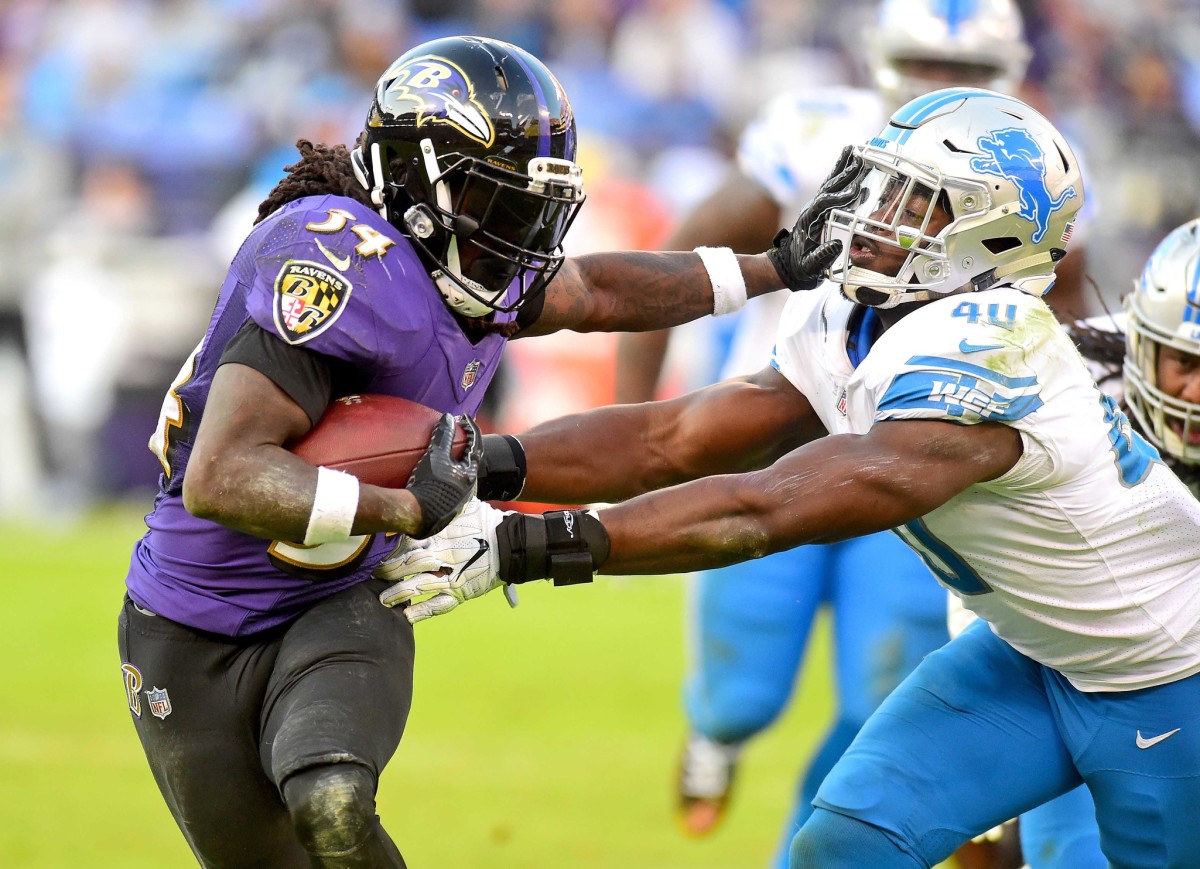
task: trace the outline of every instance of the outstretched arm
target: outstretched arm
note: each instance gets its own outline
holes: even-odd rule
[[[519,334],[534,335],[565,329],[580,331],[643,331],[679,325],[705,315],[735,310],[748,298],[785,288],[795,291],[815,289],[841,251],[841,241],[822,241],[821,227],[832,208],[845,206],[858,195],[858,180],[863,167],[862,158],[848,145],[813,199],[805,206],[792,229],[778,232],[769,251],[751,256],[735,254],[725,248],[710,250],[707,262],[697,253],[660,253],[630,252],[598,254],[568,259],[554,280],[547,285],[542,312]]]
[[[434,592],[435,597],[409,609],[410,620],[416,621],[448,610],[499,585],[552,577],[556,585],[589,582],[594,574],[658,574],[706,569],[748,560],[807,543],[831,542],[891,528],[925,515],[974,484],[1001,476],[1015,464],[1023,450],[1018,432],[997,422],[963,426],[941,421],[915,420],[883,422],[864,435],[827,436],[796,450],[767,469],[744,474],[709,477],[644,495],[594,514],[578,510],[553,511],[539,516],[504,513],[478,501],[459,518],[453,539],[436,537],[384,564],[384,576],[398,581],[380,597],[389,606]]]
[[[924,515],[976,483],[1000,477],[1016,463],[1022,450],[1019,432],[996,422],[962,426],[947,422],[914,420],[879,423],[866,434],[826,437],[797,450],[765,470],[740,475],[712,477],[653,493],[599,512],[610,541],[610,552],[598,569],[606,574],[651,574],[705,569],[748,560],[807,543],[828,543],[892,528]]]
[[[519,337],[547,334],[563,329],[585,332],[596,331],[638,331],[668,328],[714,313],[714,294],[710,276],[699,256],[693,252],[651,252],[626,251],[594,254],[568,258],[559,272],[546,288],[543,308],[537,319],[519,333]],[[783,288],[783,281],[766,254],[737,256],[737,263],[746,286],[747,298]]]
[[[614,502],[651,490],[716,473],[734,473],[764,467],[789,450],[825,433],[807,400],[774,368],[766,368],[754,375],[725,381],[667,401],[605,407],[548,421],[517,436],[525,452],[528,470],[522,494],[523,499],[562,503]]]

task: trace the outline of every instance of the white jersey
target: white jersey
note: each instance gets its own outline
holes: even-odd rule
[[[1042,301],[1009,287],[947,297],[914,310],[878,338],[855,369],[846,350],[854,307],[831,282],[810,293],[793,294],[783,314],[773,364],[806,396],[830,433],[862,433],[886,420],[937,419],[966,424],[995,420],[1014,427],[1022,437],[1023,455],[1001,478],[972,486],[926,516],[894,530],[919,553],[941,582],[1018,651],[1061,672],[1081,691],[1133,690],[1169,682],[1200,672],[1200,504],[1131,427],[1115,403],[1097,388],[1072,342]]]
[[[784,225],[791,225],[831,171],[845,145],[864,143],[884,127],[888,117],[880,96],[874,91],[844,87],[830,87],[785,93],[769,102],[743,132],[738,145],[737,161],[740,171],[763,187],[780,207]],[[788,294],[787,290],[751,299],[739,316],[736,334],[721,376],[725,377],[751,373],[769,364],[768,353]]]
[[[1106,364],[1085,357],[1084,361],[1091,376],[1102,390],[1110,395],[1119,406],[1124,401],[1124,386],[1120,367]],[[954,638],[969,626],[977,617],[974,613],[966,609],[959,597],[952,593],[948,595],[947,616],[947,625],[949,637]],[[1115,314],[1098,315],[1083,321],[1085,325],[1099,331],[1124,334],[1126,327],[1126,316],[1123,311]]]

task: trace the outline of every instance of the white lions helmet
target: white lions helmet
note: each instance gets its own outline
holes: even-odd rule
[[[1189,354],[1200,355],[1200,218],[1176,228],[1157,246],[1124,302],[1128,320],[1124,366],[1126,401],[1148,439],[1158,448],[1174,458],[1189,464],[1200,464],[1200,405],[1167,394],[1157,386],[1157,365],[1160,350],[1164,345]]]
[[[1032,51],[1024,39],[1021,13],[1012,0],[882,0],[873,31],[868,36],[872,77],[891,109],[932,90],[951,85],[981,87],[1005,93],[1013,92],[1022,81]]]
[[[1064,256],[1077,213],[1085,200],[1079,165],[1065,139],[1046,118],[1016,98],[981,89],[953,88],[932,92],[905,105],[894,114],[883,131],[858,150],[865,163],[857,206],[831,211],[825,230],[826,238],[842,240],[842,255],[829,274],[851,300],[879,309],[1007,284],[1040,297],[1054,284],[1054,265]]]

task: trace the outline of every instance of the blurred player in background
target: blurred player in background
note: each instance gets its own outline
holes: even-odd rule
[[[694,576],[690,609],[691,664],[683,700],[691,732],[681,758],[677,783],[679,820],[688,835],[707,835],[720,823],[731,795],[737,761],[747,741],[770,725],[787,705],[818,608],[828,604],[832,614],[837,710],[833,724],[798,785],[795,806],[775,862],[785,866],[790,838],[812,811],[810,803],[824,777],[875,708],[925,656],[946,642],[946,594],[929,581],[929,570],[895,535],[885,532],[825,546],[804,547]],[[724,245],[743,252],[760,250],[803,207],[844,145],[868,140],[896,108],[925,92],[947,85],[981,86],[1008,93],[1018,89],[1030,56],[1019,11],[1012,1],[885,0],[879,7],[866,47],[875,89],[832,87],[792,91],[772,100],[741,135],[737,169],[683,220],[662,247],[671,250]],[[721,378],[751,373],[762,367],[772,345],[787,293],[775,293],[752,301],[740,315]],[[621,335],[617,401],[650,401],[656,392],[670,331]],[[1074,302],[1078,294],[1078,267],[1063,281],[1061,264],[1054,297]],[[888,583],[877,581],[881,570],[889,571]],[[961,859],[983,860],[984,854],[964,855]],[[1071,266],[1082,257],[1070,254]]]
[[[379,80],[357,148],[299,143],[301,158],[259,206],[258,219],[232,262],[205,335],[169,389],[151,446],[163,465],[159,493],[132,557],[118,632],[128,707],[158,786],[197,859],[205,867],[287,866],[360,867],[404,866],[403,858],[374,813],[378,777],[399,743],[411,702],[414,647],[410,621],[377,603],[382,585],[370,575],[400,534],[421,538],[445,524],[474,490],[482,442],[471,421],[492,379],[508,338],[571,329],[661,328],[725,310],[783,284],[766,254],[731,263],[737,282],[716,282],[696,253],[601,255],[564,260],[559,246],[584,198],[572,108],[555,77],[533,56],[507,42],[451,36],[418,46],[398,58]],[[385,489],[303,461],[284,448],[311,429],[332,401],[362,391],[416,400],[446,414],[406,489]],[[515,460],[504,438],[492,438],[480,495],[501,499]],[[450,457],[454,413],[472,434],[461,462]],[[812,261],[814,277],[833,257]]]
[[[1125,400],[1140,428],[1193,491],[1200,496],[1200,300],[1195,293],[1200,283],[1200,219],[1193,220],[1172,231],[1155,249],[1125,303],[1126,318],[1125,353],[1122,368]]]
[[[668,401],[614,406],[544,424],[522,435],[530,497],[615,504],[596,512],[568,510],[537,517],[497,511],[476,500],[436,537],[416,543],[385,566],[400,581],[381,598],[391,604],[430,592],[456,603],[502,584],[542,578],[586,582],[592,574],[668,573],[754,558],[787,548],[894,528],[979,620],[923,661],[875,712],[820,786],[812,813],[791,844],[792,867],[933,867],[971,837],[1085,783],[1095,801],[1104,854],[1112,864],[1133,869],[1195,867],[1200,831],[1193,818],[1200,791],[1200,504],[1096,382],[1041,296],[1051,289],[1085,194],[1079,166],[1068,143],[1045,118],[1018,100],[988,91],[954,88],[930,93],[902,107],[878,136],[843,155],[839,169],[854,174],[857,194],[814,224],[807,209],[777,248],[782,277],[819,244],[840,243],[844,252],[820,288],[788,299],[770,368]],[[1185,446],[1193,440],[1186,417],[1159,427]],[[1174,332],[1150,332],[1161,347],[1171,335],[1192,334],[1188,309]],[[603,445],[622,444],[620,466],[613,466]],[[1156,380],[1179,373],[1157,366]]]

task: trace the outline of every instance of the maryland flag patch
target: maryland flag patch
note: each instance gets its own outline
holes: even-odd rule
[[[344,308],[353,287],[343,276],[315,262],[292,259],[283,265],[274,282],[273,314],[276,327],[283,338],[291,344],[300,344],[314,337],[331,325]]]

